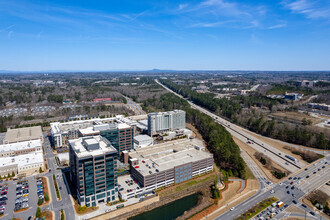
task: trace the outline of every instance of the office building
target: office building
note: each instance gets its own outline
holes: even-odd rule
[[[164,112],[152,113],[148,114],[148,134],[151,136],[162,133],[179,129],[185,128],[185,123],[186,121],[185,116],[185,112],[181,110],[173,110],[175,111]]]
[[[99,205],[98,203],[115,201],[118,198],[116,170],[117,166],[116,162],[117,158],[117,150],[112,146],[108,140],[100,136],[94,136],[92,137],[84,137],[72,140],[69,140],[70,174],[70,178],[77,196],[78,202],[81,206],[86,205],[87,207]]]
[[[152,146],[153,144],[153,138],[149,137],[151,136],[145,135],[138,135],[134,137],[134,142],[137,148],[147,147],[148,146]]]
[[[127,150],[128,151],[132,150],[134,146],[133,140],[134,136],[134,127],[130,126],[125,123],[110,123],[108,124],[102,124],[94,125],[94,126],[83,129],[79,129],[78,132],[78,136],[81,137],[100,135],[103,137],[105,137],[118,152],[119,155],[121,155],[123,151]]]
[[[43,157],[42,144],[40,138],[35,140],[18,142],[17,143],[13,143],[0,145],[0,176],[7,176],[8,174],[12,175],[13,172],[20,176],[24,176],[39,172],[40,168],[44,169],[44,162]]]
[[[44,141],[44,139],[41,126],[36,126],[32,127],[29,127],[13,129],[8,129],[8,130],[3,141],[3,144],[8,144],[12,143],[23,142],[33,140],[41,140],[42,144]]]
[[[77,139],[79,136],[79,129],[85,129],[91,127],[93,127],[93,125],[96,125],[108,123],[112,123],[124,117],[121,115],[117,115],[119,116],[108,118],[96,118],[85,120],[72,121],[64,122],[58,122],[50,123],[51,129],[52,145],[56,148],[61,147],[65,147],[68,145],[68,141],[73,139]]]
[[[300,100],[302,98],[302,94],[294,93],[285,93],[285,97],[284,95],[285,100],[294,101]]]
[[[312,88],[314,86],[314,82],[312,81],[307,80],[303,80],[301,81],[297,81],[296,84],[298,86],[304,87],[308,87]]]
[[[202,141],[195,139],[184,139],[155,145],[143,148],[139,148],[129,154],[129,160],[131,164],[131,174],[141,187],[138,189],[134,188],[130,188],[120,191],[120,197],[124,199],[130,198],[141,194],[150,192],[155,189],[173,184],[181,183],[190,179],[193,177],[213,170],[213,155],[205,151]]]

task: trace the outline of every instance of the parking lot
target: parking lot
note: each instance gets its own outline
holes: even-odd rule
[[[4,205],[4,209],[3,212],[4,216],[10,215],[9,216],[9,217],[13,216],[13,211],[17,211],[21,210],[28,209],[31,207],[36,207],[38,199],[37,194],[37,190],[36,179],[31,177],[18,181],[10,181],[7,183],[3,184],[7,190],[6,195],[3,195],[8,199],[4,200],[6,201],[6,205]]]
[[[0,199],[0,214],[4,214],[5,211],[7,206],[7,202],[8,198],[7,197],[8,189],[8,185],[0,185],[0,190],[1,194]]]
[[[118,179],[118,187],[119,195],[122,199],[126,200],[134,197],[137,196],[137,198],[150,196],[154,194],[154,190],[151,189],[147,190],[139,185],[139,183],[129,175],[125,175],[123,176],[119,176]]]

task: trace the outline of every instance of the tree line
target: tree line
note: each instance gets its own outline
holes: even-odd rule
[[[171,93],[163,94],[159,99],[154,98],[145,100],[143,103],[145,110],[149,110],[150,109],[160,111],[167,111],[175,109],[183,109],[186,113],[186,121],[196,127],[196,129],[200,132],[207,144],[207,149],[213,154],[215,162],[220,168],[229,173],[229,172],[236,176],[241,178],[245,178],[245,162],[241,157],[239,148],[232,138],[229,132],[221,125],[217,123],[209,116],[196,110],[191,109],[187,101],[180,98]]]
[[[272,100],[266,97],[256,94],[249,96],[234,97],[229,100],[224,98],[220,99],[216,98],[214,94],[208,93],[198,93],[192,90],[187,86],[181,86],[174,83],[169,80],[160,80],[161,82],[174,91],[180,94],[190,101],[228,119],[234,123],[236,123],[252,131],[269,137],[279,139],[290,143],[303,145],[321,149],[326,149],[330,144],[330,140],[324,133],[312,130],[312,129],[305,126],[295,126],[274,120],[269,120],[262,115],[255,114],[253,110],[250,112],[243,111],[243,107],[248,108],[251,106],[266,107],[272,109],[274,105],[282,103],[278,100]]]

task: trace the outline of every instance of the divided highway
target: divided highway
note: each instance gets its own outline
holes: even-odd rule
[[[287,170],[293,173],[306,166],[306,164],[302,161],[298,161],[296,158],[296,162],[285,157],[285,153],[272,146],[261,141],[261,140],[247,132],[247,130],[234,124],[203,108],[193,103],[188,102],[191,106],[191,107],[204,113],[210,116],[216,120],[219,123],[223,125],[232,135],[245,143],[248,141],[251,142],[250,146],[256,150],[263,153],[267,156],[271,158],[278,164]],[[179,97],[184,99],[184,97],[168,88],[162,84],[157,80],[154,81],[170,92],[178,96]]]

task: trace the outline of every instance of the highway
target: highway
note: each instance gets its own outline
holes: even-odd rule
[[[200,111],[210,116],[216,120],[219,123],[224,126],[227,130],[229,132],[235,137],[245,143],[249,140],[251,142],[250,146],[256,150],[263,153],[270,158],[279,165],[292,173],[293,173],[306,166],[306,162],[296,160],[295,162],[285,157],[285,153],[270,145],[263,142],[259,139],[251,135],[252,132],[247,133],[247,130],[230,122],[207,110],[193,103],[188,102],[192,108]],[[162,84],[156,79],[155,81],[164,88],[170,92],[178,96],[179,97],[184,99],[184,97],[168,88]]]
[[[250,146],[268,156],[281,166],[295,174],[291,177],[297,179],[293,180],[289,180],[287,179],[279,184],[272,184],[272,189],[267,192],[265,186],[262,175],[264,174],[258,173],[259,169],[253,166],[254,162],[247,155],[242,152],[242,157],[250,168],[253,173],[258,179],[261,185],[261,189],[258,193],[241,203],[232,211],[227,211],[222,215],[217,217],[216,219],[233,219],[243,213],[254,205],[269,197],[273,196],[276,197],[288,205],[293,205],[293,199],[297,201],[311,191],[325,184],[329,179],[329,175],[325,175],[330,171],[328,165],[323,162],[314,163],[314,164],[305,169],[300,169],[306,166],[306,163],[300,161],[294,162],[286,158],[284,153],[273,147],[263,142],[246,132],[246,130],[220,117],[201,107],[189,102],[192,108],[196,109],[210,116],[225,127],[233,136],[245,142],[249,140],[254,144],[250,144]],[[162,84],[156,79],[155,81],[165,89],[183,99],[184,97],[176,93]],[[293,189],[294,195],[292,197],[291,187],[289,191],[286,189],[294,185],[298,185]],[[330,160],[330,155],[325,159],[329,164]],[[270,194],[271,190],[274,190],[274,194]],[[308,208],[305,211],[311,212]],[[313,215],[308,214],[312,219]],[[297,180],[300,176],[301,180]],[[300,208],[304,209],[301,205]],[[326,166],[323,169],[322,166]]]
[[[320,216],[316,213],[315,217],[309,214],[312,210],[302,207],[298,200],[306,195],[306,193],[316,189],[325,184],[329,179],[329,175],[324,175],[329,172],[330,166],[329,168],[330,157],[326,157],[327,165],[322,159],[322,162],[318,162],[314,167],[314,165],[306,170],[302,170],[291,177],[291,180],[287,179],[279,184],[274,184],[272,188],[264,193],[260,191],[255,195],[236,206],[234,210],[230,211],[230,210],[219,216],[215,219],[221,220],[219,219],[233,219],[237,217],[246,211],[254,205],[260,202],[265,199],[273,196],[277,198],[282,201],[289,206],[294,205],[293,200],[297,201],[296,206],[306,212],[308,217],[314,219],[320,219]],[[283,216],[286,214],[285,210],[277,216]],[[307,175],[312,175],[310,177],[306,179]],[[272,195],[271,190],[275,190]],[[314,174],[312,173],[316,171],[314,170],[318,171]],[[290,188],[294,185],[294,189]],[[299,176],[302,179],[298,180]],[[323,165],[326,168],[322,168]],[[320,171],[316,170],[320,169]],[[294,192],[294,196],[292,195]]]

